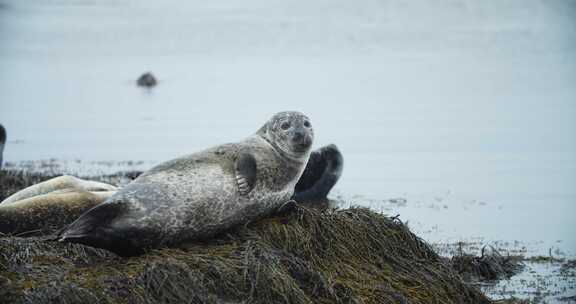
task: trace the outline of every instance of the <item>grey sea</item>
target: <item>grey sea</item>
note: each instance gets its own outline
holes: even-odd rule
[[[0,0],[0,121],[9,133],[4,158],[9,168],[29,167],[31,161],[48,160],[63,172],[83,174],[108,172],[123,169],[145,169],[159,162],[225,142],[235,141],[254,133],[275,111],[299,110],[311,117],[316,135],[316,147],[335,142],[346,157],[343,176],[331,195],[345,205],[363,205],[392,215],[398,214],[416,233],[450,255],[450,245],[463,241],[480,247],[490,245],[507,252],[570,259],[576,258],[576,1],[566,0],[440,0],[436,1],[370,0],[248,0],[244,1],[60,0],[14,1]],[[545,297],[550,303],[576,294],[576,281],[555,278],[557,267],[531,264],[520,278],[533,271],[561,285]],[[508,295],[501,288],[517,288],[516,297],[533,298],[536,291],[548,291],[551,286],[520,286],[514,279],[486,289],[496,297]],[[156,75],[160,83],[153,89],[136,88],[135,79],[148,70]]]

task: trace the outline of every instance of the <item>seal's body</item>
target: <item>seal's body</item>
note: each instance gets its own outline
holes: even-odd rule
[[[82,215],[61,234],[61,241],[75,242],[111,250],[123,255],[138,253],[143,249],[177,244],[184,241],[208,238],[238,224],[249,222],[272,213],[292,197],[295,186],[306,167],[313,139],[313,131],[307,117],[297,112],[281,112],[272,117],[256,134],[241,142],[222,145],[160,164],[142,175],[104,202]]]
[[[0,204],[0,233],[11,234],[22,236],[30,236],[54,232],[71,223],[87,210],[99,204],[104,200],[113,195],[116,191],[105,191],[91,192],[73,189],[67,189],[63,190],[58,190],[45,194],[38,195],[7,204]]]
[[[63,175],[34,185],[17,192],[10,196],[0,203],[0,206],[3,206],[26,199],[41,195],[48,194],[55,191],[70,189],[73,189],[77,191],[94,192],[107,191],[115,191],[119,188],[105,183],[85,180],[68,175]]]
[[[33,185],[14,194],[0,204],[0,232],[7,234],[16,234],[20,236],[34,236],[53,232],[62,228],[71,223],[85,212],[106,200],[117,191],[117,187],[104,183],[85,180],[76,177],[64,175]],[[331,206],[327,195],[339,178],[342,172],[343,160],[341,153],[335,145],[328,145],[311,152],[306,168],[295,187],[294,193],[291,199],[309,207],[324,208]]]
[[[105,183],[83,180],[72,176],[64,175],[34,185],[24,189],[10,196],[0,203],[0,232],[8,234],[29,235],[35,235],[53,232],[71,223],[86,211],[113,195],[117,191],[116,187]]]

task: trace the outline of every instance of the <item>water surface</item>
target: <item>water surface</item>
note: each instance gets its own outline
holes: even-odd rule
[[[547,254],[551,249],[563,256],[575,256],[576,247],[576,107],[576,1],[545,1],[529,0],[487,1],[443,0],[439,1],[325,0],[172,1],[130,0],[88,1],[69,0],[13,1],[1,0],[0,5],[0,122],[8,128],[9,138],[4,160],[12,162],[54,158],[64,161],[144,161],[143,167],[220,143],[238,140],[256,131],[274,112],[297,109],[311,116],[316,132],[316,147],[335,142],[345,155],[345,172],[333,194],[349,202],[400,215],[430,242],[450,242],[480,238],[485,243],[520,241],[530,254]],[[157,88],[144,90],[135,87],[135,78],[150,70],[161,80]],[[389,198],[407,199],[403,206],[386,203]]]

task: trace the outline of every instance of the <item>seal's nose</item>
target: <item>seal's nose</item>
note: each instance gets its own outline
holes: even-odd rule
[[[305,150],[309,148],[311,146],[312,140],[311,136],[303,129],[297,129],[293,131],[291,138],[292,143],[293,143],[297,150]]]
[[[305,134],[302,130],[298,130],[294,132],[292,139],[295,142],[301,142],[305,136]]]

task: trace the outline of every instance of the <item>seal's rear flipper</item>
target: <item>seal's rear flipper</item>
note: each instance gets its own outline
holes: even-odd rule
[[[112,203],[104,203],[89,210],[83,214],[66,228],[62,232],[60,236],[60,241],[69,241],[73,239],[79,239],[95,233],[110,223],[112,219],[114,219],[118,212],[119,205]]]
[[[302,175],[295,188],[295,192],[292,198],[298,202],[315,201],[322,201],[327,199],[327,195],[339,179],[341,175],[343,167],[343,157],[336,145],[332,144],[323,147],[311,153],[308,163]]]
[[[145,252],[145,248],[136,247],[132,245],[129,239],[120,238],[116,237],[107,237],[107,235],[101,232],[98,234],[70,235],[59,239],[60,242],[75,243],[97,248],[105,249],[112,252],[116,253],[117,255],[126,257],[131,256],[139,255]]]
[[[123,256],[128,256],[140,254],[143,250],[139,248],[134,247],[130,241],[130,233],[126,231],[120,231],[112,226],[113,220],[121,213],[124,206],[118,203],[104,203],[93,208],[82,215],[59,234],[58,241],[63,242],[77,243],[108,250]]]

